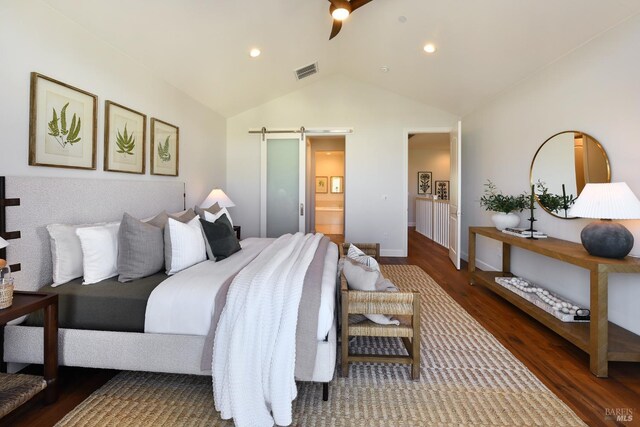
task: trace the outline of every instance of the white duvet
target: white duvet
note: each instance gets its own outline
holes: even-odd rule
[[[168,278],[155,288],[151,294],[146,307],[145,324],[145,332],[153,333],[207,336],[215,310],[215,298],[222,285],[232,276],[236,274],[253,260],[276,239],[250,238],[241,241],[242,250],[219,262],[205,261],[180,272]],[[334,320],[336,275],[337,248],[335,244],[329,244],[322,280],[321,300],[319,312],[317,337],[319,341],[324,340],[331,328]]]
[[[263,250],[272,243],[275,239],[264,239],[250,238],[241,241],[242,250],[219,262],[209,260],[199,263],[168,278],[155,288],[151,294],[147,304],[145,318],[145,332],[150,333],[193,335],[205,336],[208,334],[215,307],[215,298],[218,291],[225,282],[253,260]]]

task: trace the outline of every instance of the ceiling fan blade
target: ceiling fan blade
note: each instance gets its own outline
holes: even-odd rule
[[[333,24],[329,40],[330,40],[336,36],[340,31],[342,27],[342,22],[337,20],[333,20]]]
[[[372,1],[373,0],[351,0],[350,3],[352,12],[361,7]]]

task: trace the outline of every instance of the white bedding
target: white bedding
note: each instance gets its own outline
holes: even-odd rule
[[[210,260],[199,263],[168,278],[155,288],[149,298],[146,309],[145,320],[145,333],[156,333],[207,336],[215,307],[215,297],[218,291],[228,278],[234,275],[255,258],[261,251],[272,243],[275,239],[266,239],[250,238],[241,241],[242,250],[227,258],[218,262]]]
[[[297,319],[300,300],[307,270],[315,254],[322,234],[286,234],[279,238],[247,267],[236,276],[231,287],[215,336],[212,370],[215,408],[220,412],[223,419],[233,419],[236,426],[259,426],[290,425],[292,421],[292,401],[296,398],[297,392],[294,376]]]
[[[145,332],[152,333],[207,336],[215,310],[215,298],[219,289],[229,278],[237,273],[276,239],[248,238],[241,241],[242,250],[219,262],[205,261],[171,276],[154,289],[149,298],[146,309],[145,322]],[[325,339],[331,328],[334,320],[337,248],[336,244],[329,244],[322,279],[321,300],[318,319],[317,339],[320,341]]]

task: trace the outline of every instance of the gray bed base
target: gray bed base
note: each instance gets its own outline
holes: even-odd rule
[[[154,216],[161,211],[176,212],[184,209],[184,183],[177,181],[134,181],[30,177],[6,177],[6,193],[8,198],[21,198],[21,205],[7,210],[7,230],[21,230],[21,238],[10,242],[7,254],[10,263],[21,262],[22,270],[14,275],[17,290],[37,290],[51,282],[52,272],[50,245],[46,225],[54,223],[78,224],[120,220],[125,211],[138,218]],[[200,366],[205,338],[200,336],[119,332],[70,329],[59,329],[59,365],[68,366],[203,375],[210,375],[210,371],[202,371]],[[3,357],[11,372],[24,364],[43,363],[43,328],[7,324],[5,328]],[[334,377],[337,349],[337,329],[335,321],[326,341],[318,341],[316,364],[312,380],[324,383],[323,396],[327,400],[328,384]]]

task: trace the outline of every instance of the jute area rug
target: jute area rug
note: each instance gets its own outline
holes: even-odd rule
[[[408,366],[381,364],[353,364],[348,378],[337,377],[330,383],[330,399],[326,403],[321,400],[321,384],[298,383],[298,396],[293,405],[294,425],[305,426],[583,426],[582,421],[523,365],[461,307],[429,276],[417,266],[394,266],[383,266],[383,273],[404,290],[418,290],[421,294],[422,311],[421,376],[419,381],[411,381]],[[59,422],[59,426],[225,426],[233,424],[221,420],[214,409],[210,377],[132,372],[122,372],[97,391]],[[358,339],[350,344],[359,350],[390,354],[402,354],[402,344],[394,339]]]

